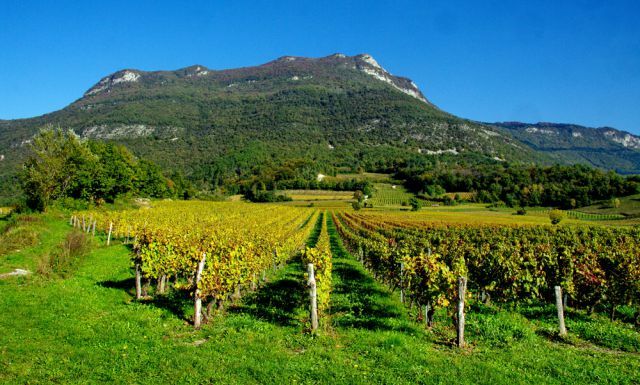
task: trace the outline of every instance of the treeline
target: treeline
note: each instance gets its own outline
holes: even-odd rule
[[[544,167],[538,166],[523,166],[493,165],[448,169],[444,168],[427,171],[409,168],[399,170],[396,174],[396,178],[406,180],[406,187],[416,193],[431,195],[445,192],[474,192],[474,201],[489,203],[503,203],[510,207],[540,206],[559,207],[566,209],[591,205],[596,201],[635,194],[640,191],[640,180],[636,177],[624,177],[612,171],[607,172],[581,165]]]
[[[124,146],[110,143],[80,140],[72,131],[48,128],[39,132],[33,139],[30,145],[30,155],[25,163],[21,178],[26,206],[34,210],[43,210],[54,201],[65,198],[74,198],[97,204],[114,201],[117,197],[127,194],[144,197],[174,197],[187,198],[193,194],[193,190],[189,182],[180,174],[176,173],[170,178],[165,177],[160,167],[149,161],[135,158]]]

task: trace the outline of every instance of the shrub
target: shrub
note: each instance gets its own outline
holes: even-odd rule
[[[46,276],[50,276],[54,274],[63,277],[68,277],[76,270],[84,258],[88,253],[90,249],[90,240],[86,233],[75,229],[69,233],[65,239],[53,253],[45,255],[38,261],[37,272],[42,275]]]
[[[422,202],[415,197],[412,197],[409,202],[411,206],[411,211],[418,211],[422,206]]]
[[[560,210],[555,209],[550,211],[549,216],[550,219],[552,224],[555,225],[559,224],[564,218],[565,216],[564,212]]]

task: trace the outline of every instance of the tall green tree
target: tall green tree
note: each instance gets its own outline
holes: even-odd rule
[[[75,134],[69,130],[65,131],[59,128],[55,129],[48,128],[40,131],[33,139],[30,145],[31,154],[25,163],[22,178],[27,204],[30,208],[37,210],[43,210],[51,201],[67,195],[69,191],[73,188],[79,174],[87,170],[87,165],[94,161],[93,156],[85,144],[81,143]]]

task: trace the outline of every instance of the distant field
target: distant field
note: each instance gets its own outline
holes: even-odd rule
[[[290,197],[295,201],[309,201],[332,200],[349,200],[353,198],[353,192],[349,191],[341,191],[319,190],[282,190],[278,193],[283,193]]]
[[[527,209],[527,215],[515,215],[516,209],[512,208],[487,208],[487,204],[477,203],[466,203],[453,206],[445,206],[441,204],[437,206],[426,205],[416,212],[412,212],[409,207],[385,206],[374,204],[374,208],[364,210],[382,215],[389,215],[393,213],[401,213],[408,221],[434,221],[448,223],[479,223],[513,225],[523,224],[528,225],[541,225],[550,224],[548,209],[541,208]],[[599,225],[618,226],[635,225],[640,224],[640,219],[616,220],[607,220],[605,216],[581,217],[573,215],[567,212],[561,223],[565,225]]]
[[[342,174],[338,174],[334,177],[330,176],[326,176],[326,180],[349,180],[353,179],[360,180],[369,180],[373,182],[389,182],[392,178],[391,174],[377,173],[360,173],[362,174],[354,173],[346,173]]]
[[[640,194],[631,196],[620,198],[620,206],[617,208],[611,207],[608,202],[603,202],[589,206],[576,209],[576,211],[594,214],[619,214],[627,216],[640,216]]]
[[[401,206],[403,202],[407,204],[414,195],[409,192],[401,185],[396,185],[385,183],[375,183],[373,196],[370,201],[375,206]]]
[[[474,195],[474,193],[470,192],[452,192],[444,194],[452,199],[454,199],[457,194],[461,199],[466,200],[470,200]]]

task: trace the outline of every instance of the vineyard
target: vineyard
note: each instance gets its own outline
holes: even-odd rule
[[[640,370],[638,247],[639,228],[586,225],[570,219],[558,226],[468,220],[461,212],[439,213],[434,221],[421,211],[322,209],[269,204],[149,201],[143,207],[118,211],[104,209],[25,216],[4,225],[19,233],[39,231],[47,237],[19,247],[6,258],[5,270],[26,267],[32,274],[0,278],[0,345],[0,383],[72,383],[83,377],[89,383],[488,383],[515,383],[638,383]],[[68,240],[86,237],[91,250],[63,275],[39,275],[40,256],[60,256]],[[564,310],[565,334],[559,332],[556,309]],[[76,360],[42,359],[42,357],[83,357]],[[528,362],[528,369],[521,372],[522,362]]]
[[[168,284],[172,284],[177,289],[188,290],[194,294],[194,326],[200,327],[203,301],[209,301],[204,316],[208,319],[212,310],[221,308],[226,300],[232,296],[239,297],[243,288],[255,289],[259,282],[264,280],[267,271],[277,269],[302,249],[315,222],[316,213],[305,209],[270,206],[259,207],[242,203],[229,204],[171,202],[158,204],[155,208],[115,212],[79,212],[71,220],[85,231],[98,230],[108,234],[108,242],[114,237],[132,243],[132,262],[136,275],[136,295],[138,299],[148,295],[148,289],[153,281],[159,294],[165,293]]]
[[[438,308],[446,308],[459,299],[459,277],[467,278],[470,292],[481,300],[510,303],[552,300],[555,286],[560,286],[566,295],[564,302],[570,301],[573,306],[591,310],[606,308],[614,319],[618,305],[639,306],[640,287],[640,228],[521,226],[456,225],[410,222],[400,215],[357,214],[342,212],[334,215],[334,221],[343,240],[352,253],[360,259],[374,275],[392,287],[399,288],[408,301],[417,305],[421,311],[419,315],[428,325],[432,324],[434,310]]]
[[[383,183],[375,183],[373,196],[370,200],[374,207],[385,206],[393,206],[408,205],[410,200],[414,195],[406,190],[404,186],[400,185],[394,185]]]
[[[277,269],[299,253],[305,266],[309,264],[307,278],[311,286],[313,330],[317,328],[317,317],[327,312],[330,307],[332,253],[329,244],[327,221],[331,222],[345,245],[374,276],[389,287],[400,290],[403,302],[417,305],[419,318],[432,327],[434,313],[441,308],[450,309],[460,299],[460,279],[464,278],[464,290],[482,302],[511,303],[530,303],[534,301],[552,301],[557,286],[564,294],[562,302],[591,311],[607,309],[613,319],[619,305],[637,306],[640,293],[640,228],[526,226],[522,225],[448,224],[421,221],[405,214],[340,212],[320,213],[310,209],[279,206],[254,206],[241,203],[225,204],[164,202],[151,209],[103,212],[94,211],[75,213],[70,222],[86,231],[101,231],[107,234],[107,244],[115,237],[132,244],[132,262],[135,272],[136,299],[148,296],[150,286],[154,282],[157,294],[163,294],[171,283],[175,289],[190,291],[194,299],[194,326],[200,327],[200,313],[208,320],[213,309],[221,309],[226,301],[239,298],[243,289],[255,290],[269,271]],[[202,311],[202,301],[209,303]]]

